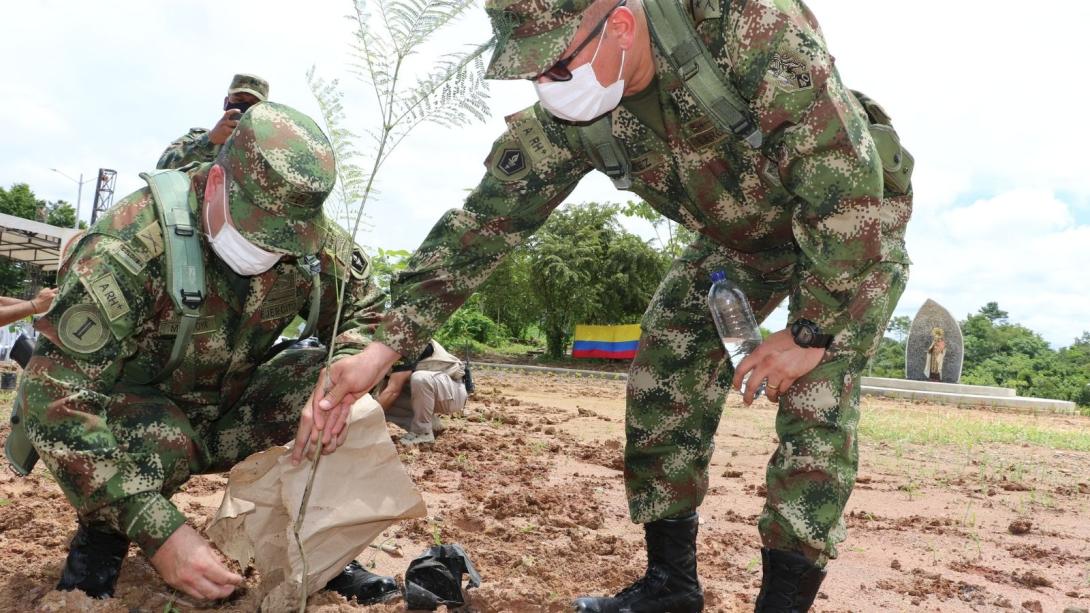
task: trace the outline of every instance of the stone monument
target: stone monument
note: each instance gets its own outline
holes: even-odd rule
[[[929,298],[920,309],[913,320],[906,345],[906,379],[915,380],[928,380],[947,383],[959,383],[964,355],[963,337],[958,323],[946,309]]]

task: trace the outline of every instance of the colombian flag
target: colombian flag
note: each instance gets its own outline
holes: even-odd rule
[[[594,325],[576,325],[572,355],[575,358],[631,359],[635,357],[638,348],[641,331],[639,324],[608,326]]]

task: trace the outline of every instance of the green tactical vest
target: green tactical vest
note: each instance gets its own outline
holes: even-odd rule
[[[160,373],[148,380],[136,383],[151,385],[164,381],[179,365],[189,346],[202,304],[207,295],[204,265],[198,232],[199,226],[192,212],[189,175],[177,170],[161,170],[140,175],[149,185],[158,218],[163,232],[166,281],[167,290],[180,316],[179,326],[169,359]],[[26,433],[17,396],[11,418],[12,429],[5,444],[5,454],[14,472],[22,476],[29,474],[39,458]],[[266,353],[265,362],[298,340],[310,337],[317,324],[320,308],[320,263],[317,257],[311,255],[302,262],[313,281],[307,321],[299,338],[286,340],[276,344]]]
[[[718,66],[697,33],[692,19],[682,8],[681,4],[673,0],[642,0],[651,34],[676,74],[680,76],[686,88],[719,131],[744,141],[752,148],[760,149],[767,139],[753,117],[747,101],[739,94],[729,79]],[[871,99],[857,92],[853,92],[864,108],[870,121],[870,131],[882,161],[887,190],[895,194],[908,193],[914,161],[910,153],[903,148],[884,111]],[[632,187],[630,160],[613,133],[609,114],[579,129],[580,138],[596,169],[608,176],[617,189],[624,190]],[[697,20],[718,16],[705,11],[696,15]]]

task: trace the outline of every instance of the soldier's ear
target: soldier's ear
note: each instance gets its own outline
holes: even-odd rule
[[[223,100],[223,110],[226,111],[228,110],[229,100],[229,96],[225,96]]]
[[[637,33],[637,20],[633,12],[627,7],[622,6],[614,10],[611,14],[608,20],[608,25],[611,35],[618,37],[618,42],[621,48],[626,51],[631,49],[634,45]]]
[[[225,170],[219,163],[214,163],[210,169],[206,180],[202,208],[203,218],[206,225],[205,229],[208,235],[216,236],[226,221],[226,216],[223,204],[226,194]]]

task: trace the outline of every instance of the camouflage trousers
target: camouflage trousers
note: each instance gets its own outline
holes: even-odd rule
[[[755,256],[732,251],[700,238],[677,259],[656,292],[644,316],[639,351],[630,368],[626,404],[625,481],[632,521],[643,523],[694,511],[702,502],[708,487],[708,468],[714,448],[714,438],[734,371],[719,338],[706,303],[711,271],[722,270],[743,289],[759,322],[768,316],[789,294],[797,267],[794,248]],[[841,515],[854,485],[858,460],[857,439],[860,375],[877,344],[907,280],[906,264],[882,263],[891,286],[883,301],[876,334],[864,334],[846,357],[825,361],[781,394],[775,425],[779,444],[766,469],[767,500],[758,525],[765,547],[801,552],[820,566],[836,556],[836,544],[846,538]]]
[[[135,459],[140,471],[139,481],[144,484],[156,484],[162,496],[168,499],[193,475],[226,471],[253,453],[287,443],[294,437],[301,411],[314,388],[327,354],[323,348],[288,349],[256,368],[241,398],[230,407],[206,406],[180,406],[169,398],[145,387],[129,388],[120,384],[112,395],[105,419],[121,450]],[[179,512],[168,503],[159,502],[167,507],[143,514],[129,534],[150,556],[178,525]],[[120,524],[113,507],[102,507],[79,519],[84,523],[108,530]],[[173,516],[176,521],[164,520],[164,516]]]

